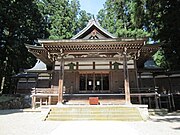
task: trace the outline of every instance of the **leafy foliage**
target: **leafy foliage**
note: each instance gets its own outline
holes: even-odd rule
[[[143,37],[150,36],[150,32],[149,34],[145,29],[144,19],[145,13],[145,9],[144,4],[145,4],[143,0],[128,0],[130,1],[124,0],[107,0],[104,6],[104,9],[101,9],[98,14],[98,16],[97,16],[102,26],[102,27],[106,28],[109,32],[114,33],[119,37]]]
[[[160,41],[162,44],[162,51],[158,52],[155,57],[161,58],[161,64],[157,61],[161,67],[166,67],[172,70],[179,70],[180,68],[180,28],[180,0],[174,0],[171,1],[167,0],[128,0],[130,1],[124,0],[107,0],[104,6],[104,9],[101,9],[98,14],[98,18],[102,26],[112,33],[115,33],[119,37],[143,37],[145,36],[152,37],[154,41]]]
[[[63,39],[70,38],[80,30],[80,26],[84,26],[87,22],[91,16],[84,11],[80,11],[80,6],[78,0],[70,0],[72,1],[64,0],[33,0],[29,1],[25,0],[4,0],[0,2],[0,66],[0,80],[1,88],[3,88],[5,93],[10,93],[10,86],[14,86],[11,81],[11,76],[18,73],[22,69],[26,69],[31,67],[35,64],[36,60],[34,56],[28,52],[28,51],[23,43],[36,44],[35,42],[38,38],[42,38],[47,39],[45,38],[56,39]]]
[[[4,93],[8,93],[12,85],[11,76],[19,72],[20,69],[29,68],[35,64],[35,58],[29,53],[23,43],[35,44],[35,40],[38,38],[61,39],[69,39],[83,28],[85,27],[89,19],[91,19],[92,15],[80,9],[80,5],[78,0],[5,0],[1,0],[0,3],[0,83],[3,85]],[[167,0],[107,0],[103,9],[100,10],[97,17],[101,25],[110,32],[115,34],[119,37],[145,37],[150,36],[156,41],[160,41],[162,44],[162,50],[158,51],[158,53],[154,55],[157,65],[175,70],[180,69],[180,4],[180,0],[174,0],[171,1]],[[3,84],[3,78],[6,82]]]
[[[49,26],[47,29],[50,34],[49,39],[69,39],[85,26],[89,19],[90,18],[90,14],[88,14],[84,11],[81,11],[80,9],[80,5],[78,0],[73,0],[69,2],[68,0],[39,0],[38,3],[39,9],[42,14],[48,21]]]
[[[85,13],[87,12],[85,10],[81,10],[79,13],[78,21],[77,30],[76,32],[78,32],[84,28],[84,26],[85,28],[88,22],[92,17],[93,16],[89,13]]]
[[[0,66],[0,73],[1,71],[0,78],[0,82],[4,77],[5,79],[5,84],[3,84],[4,92],[4,93],[8,93],[10,89],[11,83],[11,76],[19,72],[19,69],[30,68],[35,62],[35,58],[29,53],[28,52],[24,44],[25,43],[27,43],[34,44],[34,40],[38,38],[44,38],[48,37],[48,33],[44,30],[46,26],[44,20],[38,10],[38,8],[34,0],[33,1],[19,0],[2,0],[4,1],[0,1]]]
[[[158,52],[153,55],[153,59],[155,60],[157,66],[162,67],[164,69],[168,69],[169,68],[168,65],[169,65],[165,57],[164,52],[161,48],[160,50],[156,51]]]
[[[166,0],[158,0],[149,2],[147,7],[148,13],[147,20],[149,20],[150,24],[151,25],[147,25],[148,30],[154,33],[153,36],[155,40],[160,40],[160,41],[162,44],[162,48],[164,52],[165,58],[167,60],[168,66],[170,70],[179,70],[180,68],[180,23],[180,1],[178,0],[174,0],[170,1]]]

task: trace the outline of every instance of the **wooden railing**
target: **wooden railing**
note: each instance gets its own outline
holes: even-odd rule
[[[34,88],[32,92],[32,108],[36,109],[35,108],[38,103],[40,106],[45,104],[46,105],[51,105],[52,99],[52,97],[58,97],[58,90],[55,86],[55,88]]]
[[[58,93],[58,89],[56,88],[34,88],[32,92],[32,94],[36,94],[40,93],[47,94],[57,94]]]
[[[172,108],[174,108],[174,102],[173,95],[171,94],[161,94],[157,93],[157,90],[153,88],[143,88],[139,89],[135,88],[131,88],[131,92],[130,96],[133,98],[138,100],[139,104],[140,104],[144,103],[145,97],[148,101],[149,106],[151,109],[151,103],[154,102],[156,108],[160,108],[163,106],[161,105],[167,103],[167,107]],[[44,104],[47,105],[51,105],[52,96],[53,97],[58,97],[58,88],[37,88],[33,90],[32,97],[32,107],[35,108],[36,104],[40,104],[40,106]],[[82,94],[82,93],[77,94],[73,94],[73,90],[72,87],[70,87],[65,89],[64,90],[63,95],[67,97],[79,97],[88,96],[86,97],[95,96],[116,96],[123,96],[125,95],[124,90],[123,88],[119,89],[119,92],[117,93],[92,93],[90,94],[86,93]],[[164,101],[161,99],[165,97],[167,99]]]
[[[130,88],[130,93],[156,93],[158,90],[159,89],[153,88],[148,87],[146,88]],[[124,88],[119,88],[119,90],[117,90],[121,93],[124,93],[125,89],[124,91]]]

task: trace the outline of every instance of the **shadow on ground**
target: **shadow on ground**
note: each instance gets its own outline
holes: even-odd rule
[[[0,115],[6,115],[15,113],[19,113],[23,112],[23,109],[10,109],[6,110],[0,110]]]
[[[172,129],[179,130],[180,130],[180,127],[177,127],[175,128]]]
[[[174,118],[163,118],[162,119],[160,118],[151,120],[154,122],[180,122],[180,118],[172,117]]]
[[[173,123],[177,122],[175,123],[180,122],[180,113],[178,112],[171,112],[173,113],[169,113],[165,115],[156,115],[155,117],[151,117],[151,120],[154,122],[166,122]],[[178,128],[174,128],[172,129],[180,130],[180,127],[176,127]]]

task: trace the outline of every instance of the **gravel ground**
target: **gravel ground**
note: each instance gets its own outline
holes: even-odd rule
[[[86,134],[87,135],[95,135],[99,134],[108,135],[122,135],[120,134],[125,133],[128,135],[180,135],[180,113],[173,113],[169,114],[166,116],[155,116],[151,117],[151,119],[145,122],[144,121],[138,122],[132,122],[110,121],[60,121],[42,121],[43,115],[42,113],[38,112],[24,112],[21,110],[0,110],[0,135],[59,135],[57,134],[66,135],[75,134],[82,135]]]

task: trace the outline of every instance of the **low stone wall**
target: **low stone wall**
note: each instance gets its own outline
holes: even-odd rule
[[[0,102],[0,110],[7,109],[19,109],[30,108],[31,106],[31,99],[30,95],[4,95],[2,96],[11,97],[10,100],[6,101],[4,101]]]

